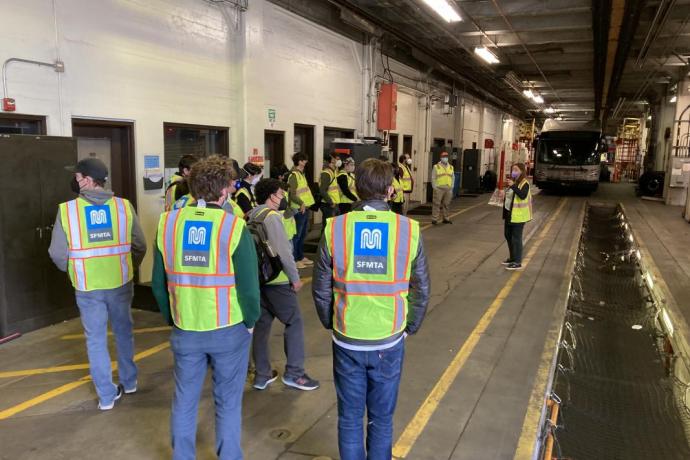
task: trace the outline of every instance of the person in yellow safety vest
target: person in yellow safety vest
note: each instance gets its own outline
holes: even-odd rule
[[[411,199],[411,195],[414,187],[414,179],[412,173],[412,167],[413,161],[409,154],[405,153],[400,157],[399,164],[401,168],[401,176],[400,180],[403,187],[404,198],[403,207],[403,215],[407,215]]]
[[[262,178],[262,168],[259,166],[252,163],[246,163],[243,167],[241,173],[244,177],[239,182],[239,186],[233,197],[235,202],[237,203],[246,216],[256,205],[256,202],[252,190],[255,185]]]
[[[332,154],[324,158],[324,167],[321,173],[320,180],[320,193],[322,197],[321,208],[323,218],[322,229],[322,233],[325,226],[325,222],[327,219],[337,215],[338,205],[340,202],[340,193],[336,178],[338,170],[342,165],[342,161],[336,154]]]
[[[283,270],[277,279],[261,287],[261,315],[256,324],[252,347],[256,373],[253,385],[257,390],[264,390],[278,378],[278,372],[272,368],[269,353],[269,340],[273,319],[277,318],[284,326],[284,347],[287,360],[282,379],[284,385],[307,391],[319,388],[319,382],[309,377],[304,370],[304,328],[297,293],[303,285],[293,257],[290,243],[286,236],[281,212],[287,209],[287,201],[280,182],[276,179],[263,179],[256,184],[255,195],[259,205],[249,213],[249,221],[261,223],[265,231],[269,244],[278,255],[283,265]]]
[[[393,182],[394,194],[391,199],[390,204],[391,210],[397,214],[403,214],[404,195],[402,182],[401,181],[401,168],[394,164],[390,166],[392,166],[393,170]]]
[[[222,206],[224,210],[240,218],[245,218],[245,214],[237,203],[230,197]],[[171,210],[176,210],[197,203],[191,193],[187,193],[175,202]],[[229,189],[231,193],[235,193],[240,182],[236,180],[231,182]],[[223,159],[220,157],[215,155],[207,158]]]
[[[85,334],[90,373],[99,399],[98,408],[102,410],[112,409],[123,393],[134,393],[137,389],[137,369],[133,360],[134,350],[131,310],[133,291],[132,281],[135,267],[139,266],[146,252],[146,240],[133,207],[128,200],[114,196],[112,191],[104,189],[108,174],[106,164],[95,158],[88,158],[78,162],[73,169],[74,177],[70,185],[78,198],[59,205],[59,210],[52,232],[49,255],[59,270],[67,272],[74,287],[76,300]],[[117,351],[119,386],[113,383],[110,357],[108,349],[108,320],[114,335]]]
[[[344,160],[343,168],[338,173],[336,178],[340,193],[339,214],[344,214],[350,211],[353,203],[359,201],[356,190],[354,170],[355,172],[355,161],[351,156]]]
[[[283,224],[289,241],[292,246],[293,240],[297,232],[296,223],[294,217],[294,211],[289,207],[283,211],[280,211],[283,217]],[[285,165],[271,167],[270,173],[271,177],[279,180],[285,190],[289,189],[288,188],[285,180],[289,174],[289,171]]]
[[[454,182],[454,170],[453,166],[449,164],[449,157],[448,152],[443,151],[440,156],[440,160],[432,169],[433,206],[432,207],[432,224],[437,226],[439,215],[442,215],[443,223],[452,224],[449,215],[449,206],[451,201]]]
[[[503,212],[505,238],[509,249],[509,258],[503,262],[507,270],[520,270],[522,266],[523,242],[523,231],[525,223],[532,219],[532,197],[529,183],[526,178],[526,167],[524,163],[517,163],[512,166],[511,171],[511,178],[507,182],[508,187],[505,193]]]
[[[198,157],[191,154],[186,154],[181,157],[178,164],[178,172],[171,177],[171,181],[166,190],[165,195],[165,203],[164,210],[168,211],[172,209],[173,204],[183,196],[189,193],[188,183],[186,183],[186,179],[189,175],[192,165],[198,161]]]
[[[293,240],[293,255],[299,269],[313,265],[313,262],[304,256],[304,244],[308,231],[308,227],[310,215],[310,207],[315,204],[315,200],[309,187],[309,182],[304,173],[308,160],[306,155],[298,152],[293,155],[292,160],[294,165],[288,176],[289,191],[288,196],[288,202],[291,209],[295,210],[294,216],[297,228],[297,232]]]
[[[260,312],[260,298],[257,258],[253,239],[246,228],[244,220],[224,211],[222,207],[229,197],[235,174],[227,159],[215,156],[201,160],[193,166],[189,178],[190,189],[196,204],[161,214],[158,226],[152,281],[152,290],[161,311],[168,322],[173,325],[170,341],[174,360],[174,392],[171,417],[173,460],[195,459],[198,405],[208,367],[212,370],[216,420],[216,451],[219,458],[242,459],[240,439],[242,398],[246,374],[252,331]]]
[[[338,438],[341,460],[391,459],[393,420],[403,362],[405,336],[418,332],[425,315],[430,294],[429,272],[418,222],[391,212],[386,202],[393,194],[391,165],[376,159],[367,159],[359,165],[356,174],[357,193],[361,200],[352,212],[329,220],[319,246],[312,281],[312,292],[318,317],[325,328],[332,329],[334,378],[338,402]],[[366,425],[362,422],[366,412],[368,419]],[[366,444],[362,438],[366,426]]]

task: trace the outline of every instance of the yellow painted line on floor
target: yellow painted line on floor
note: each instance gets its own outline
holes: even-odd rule
[[[487,204],[487,202],[482,202],[463,209],[451,214],[449,217],[452,218],[476,208]],[[430,223],[429,223],[422,226],[420,230],[425,230],[434,226]]]
[[[11,371],[0,372],[0,379],[5,378],[11,378],[54,373],[74,371],[79,370],[88,370],[89,368],[88,362],[85,364],[79,364],[58,366]]]
[[[0,420],[3,420],[56,397],[66,393],[83,385],[91,381],[91,377],[87,375],[49,391],[7,409],[0,411]],[[134,357],[135,362],[145,358],[149,357],[166,349],[170,346],[169,342],[165,342],[136,354]]]
[[[133,333],[136,334],[152,333],[154,332],[171,331],[171,326],[161,326],[159,327],[153,327],[133,329]],[[61,336],[60,339],[65,340],[73,340],[84,339],[85,337],[83,333],[79,334],[69,334]],[[113,336],[112,332],[108,332],[108,336]]]
[[[578,225],[572,240],[564,273],[564,279],[556,306],[561,311],[554,315],[553,323],[547,333],[538,369],[521,430],[521,434],[517,444],[514,460],[524,460],[531,459],[540,428],[539,426],[543,408],[545,404],[545,397],[558,346],[559,334],[563,320],[563,315],[566,309],[569,295],[573,270],[576,260],[584,219],[586,205],[584,202],[578,218]]]
[[[486,311],[427,397],[411,420],[408,424],[393,448],[393,456],[401,459],[407,457],[415,443],[425,428],[443,398],[456,378],[483,335],[500,309],[533,257],[540,247],[546,236],[564,208],[568,200],[562,199],[556,211],[551,217],[530,249],[523,263],[523,271],[515,271],[508,280]]]

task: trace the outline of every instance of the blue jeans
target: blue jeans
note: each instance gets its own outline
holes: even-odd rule
[[[375,351],[352,351],[333,344],[334,376],[338,406],[338,441],[341,460],[391,460],[392,454],[393,417],[396,405],[404,355],[404,339],[390,349]],[[366,452],[362,435],[365,410],[368,418],[366,440]]]
[[[298,210],[294,216],[296,222],[297,232],[293,239],[293,254],[295,261],[303,260],[304,256],[304,244],[308,229],[308,225],[310,214],[310,210],[306,209],[302,215]]]
[[[171,336],[171,347],[174,357],[174,369],[175,391],[172,407],[171,422],[173,460],[194,460],[195,454],[198,406],[208,366],[212,368],[213,380],[213,392],[215,404],[216,453],[221,460],[239,460],[243,458],[240,444],[241,436],[241,410],[244,384],[246,379],[251,335],[242,322],[233,326],[211,331],[198,332],[194,331],[185,331],[174,327]]]
[[[132,327],[131,305],[133,296],[133,287],[131,282],[118,288],[105,290],[85,291],[75,291],[76,302],[80,312],[80,317],[85,333],[90,372],[101,405],[108,405],[112,403],[117,393],[117,388],[112,379],[111,360],[108,347],[108,320],[116,342],[119,380],[125,389],[131,389],[136,387],[137,379],[137,369],[133,360],[134,346]]]

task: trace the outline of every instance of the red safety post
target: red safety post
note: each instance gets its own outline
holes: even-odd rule
[[[504,173],[505,161],[505,149],[501,150],[500,160],[499,173],[498,184],[498,188],[499,190],[503,190]]]

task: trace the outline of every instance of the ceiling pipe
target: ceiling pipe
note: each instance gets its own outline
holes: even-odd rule
[[[647,58],[650,49],[653,42],[656,40],[663,29],[676,2],[676,0],[661,0],[647,34],[646,35],[645,40],[638,54],[635,64],[638,68],[642,68]]]
[[[619,39],[625,8],[626,0],[612,0],[611,16],[608,34],[607,49],[604,74],[602,97],[602,107],[599,116],[600,122],[604,118],[608,99],[608,95],[611,83],[612,76],[617,50],[618,52]]]

